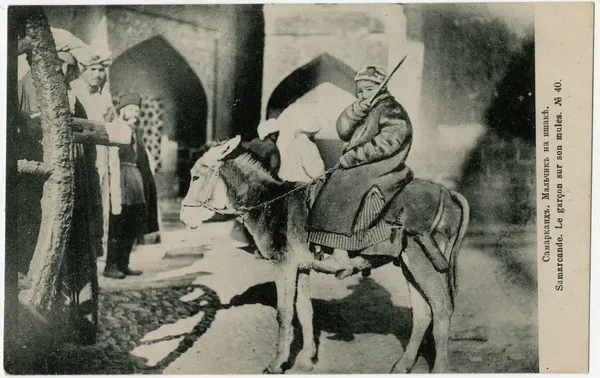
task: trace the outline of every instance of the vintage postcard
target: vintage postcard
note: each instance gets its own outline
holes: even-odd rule
[[[4,372],[10,374],[309,374],[470,373],[586,373],[589,361],[592,116],[594,3],[423,3],[241,4],[8,6],[7,94]]]

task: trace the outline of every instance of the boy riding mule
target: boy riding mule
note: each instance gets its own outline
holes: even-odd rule
[[[180,218],[188,227],[195,228],[218,212],[224,214],[235,214],[242,218],[254,238],[260,253],[277,265],[279,272],[276,280],[279,335],[276,356],[264,371],[270,373],[281,373],[290,356],[290,348],[294,336],[292,322],[295,313],[302,327],[303,347],[295,361],[295,368],[299,370],[311,370],[317,354],[313,330],[313,312],[309,289],[311,269],[316,260],[307,242],[308,234],[306,230],[312,189],[310,184],[281,181],[273,176],[259,163],[240,147],[240,136],[214,146],[199,159],[191,170],[192,182],[182,205]],[[446,372],[448,367],[448,338],[456,288],[456,257],[468,225],[469,207],[463,196],[435,183],[414,178],[392,202],[390,206],[403,210],[403,234],[369,248],[351,261],[356,270],[375,268],[394,260],[401,265],[408,281],[413,315],[413,325],[409,342],[403,354],[392,368],[392,372],[409,372],[416,362],[417,354],[425,333],[431,322],[436,354],[432,372]],[[441,272],[435,268],[425,249],[423,239],[442,244],[445,257],[449,262],[448,271]],[[421,248],[404,248],[404,243],[415,243]]]
[[[394,207],[395,213],[388,212],[391,220],[381,216],[394,198],[413,178],[413,173],[405,164],[412,142],[413,132],[408,114],[387,90],[385,70],[377,66],[364,66],[355,76],[357,100],[345,109],[338,118],[336,126],[339,137],[347,143],[338,164],[339,169],[332,172],[318,192],[308,219],[309,242],[333,257],[314,263],[314,268],[322,272],[333,273],[342,279],[356,272],[347,251],[361,251],[390,239],[392,228],[402,228],[402,208]],[[438,269],[443,270],[448,267],[441,251],[431,250],[439,263]]]

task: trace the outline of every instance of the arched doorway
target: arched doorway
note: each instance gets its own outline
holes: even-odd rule
[[[196,148],[205,143],[208,110],[207,97],[201,82],[184,58],[161,36],[156,36],[138,44],[118,56],[111,67],[111,91],[115,93],[134,92],[159,99],[163,110],[164,134],[170,142],[162,144],[162,169],[157,174],[157,185],[160,197],[173,197],[186,192],[189,185],[189,152],[191,148]],[[180,185],[172,185],[178,181]]]
[[[272,118],[277,118],[282,111],[293,103],[303,95],[324,82],[329,82],[350,93],[354,93],[354,70],[343,62],[328,54],[324,53],[315,58],[305,65],[297,69],[285,78],[274,90],[269,99],[267,106],[267,119]]]
[[[319,122],[321,130],[316,136],[316,142],[327,168],[335,164],[340,155],[343,144],[337,135],[335,124],[337,118],[344,108],[354,101],[354,70],[341,61],[328,54],[324,53],[305,65],[297,69],[284,79],[273,91],[267,105],[267,118],[279,118],[285,120],[290,112],[294,122],[303,122],[297,120],[307,111],[293,112],[292,108],[297,106],[310,110],[311,115],[307,115],[307,122]],[[284,140],[278,143],[283,157],[285,148],[288,142],[287,137],[292,139],[293,135],[287,134],[282,130],[279,138]]]

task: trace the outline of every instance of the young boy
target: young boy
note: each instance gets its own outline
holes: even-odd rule
[[[158,230],[157,219],[148,208],[149,204],[156,200],[155,186],[147,155],[137,126],[141,102],[140,96],[136,94],[128,94],[121,97],[117,106],[118,117],[120,121],[133,129],[131,145],[124,147],[120,147],[118,152],[119,162],[119,168],[118,182],[110,183],[120,188],[120,192],[112,191],[111,195],[120,197],[120,204],[111,203],[111,211],[109,225],[108,253],[104,275],[111,278],[124,278],[128,275],[141,275],[142,271],[134,270],[129,267],[130,256],[136,239],[141,235]]]
[[[339,137],[347,143],[339,160],[339,169],[331,174],[318,194],[310,214],[307,228],[309,232],[309,242],[324,247],[327,252],[333,250],[332,257],[314,264],[317,269],[337,274],[339,278],[345,278],[353,273],[353,267],[347,251],[357,251],[365,249],[389,238],[382,222],[375,222],[383,209],[393,196],[411,180],[413,174],[404,163],[409,153],[412,141],[412,127],[407,112],[392,96],[385,87],[378,92],[379,85],[386,79],[386,72],[380,67],[370,65],[359,70],[355,77],[357,100],[343,111],[339,117],[336,124]]]

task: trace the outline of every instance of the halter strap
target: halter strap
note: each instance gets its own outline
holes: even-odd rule
[[[182,206],[189,207],[203,207],[211,211],[222,214],[227,215],[242,214],[241,212],[233,210],[228,209],[227,207],[223,208],[217,208],[212,206],[207,203],[210,198],[218,181],[219,175],[218,171],[211,167],[205,166],[213,172],[209,177],[206,184],[202,188],[201,192],[199,194],[199,198],[194,205],[186,205],[182,203]]]
[[[283,199],[291,195],[296,192],[306,188],[319,180],[324,179],[329,174],[340,169],[338,165],[337,165],[325,171],[321,176],[304,183],[285,193],[270,200],[252,206],[242,207],[238,210],[232,210],[225,208],[220,209],[212,206],[207,203],[218,181],[219,172],[213,168],[207,166],[213,173],[209,178],[208,184],[204,186],[205,189],[202,194],[206,191],[205,198],[196,201],[197,205],[181,205],[188,207],[203,207],[214,212],[226,215],[235,215],[242,216],[253,210],[266,207],[273,203]]]

